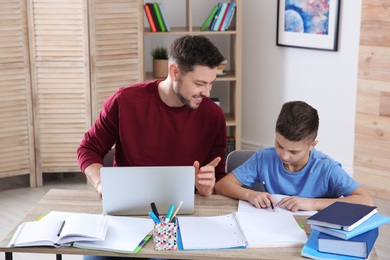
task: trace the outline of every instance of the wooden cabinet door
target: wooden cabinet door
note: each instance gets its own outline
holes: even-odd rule
[[[80,172],[77,160],[76,150],[85,132],[89,128],[91,119],[90,103],[89,53],[87,0],[48,1],[44,0],[28,0],[30,54],[34,112],[34,122],[36,153],[37,184],[42,186],[42,172]]]
[[[34,154],[34,146],[31,93],[29,62],[28,42],[27,35],[27,25],[26,0],[10,0],[0,2],[0,127],[0,177],[7,177],[26,174],[30,174],[30,186],[36,186]]]
[[[92,122],[95,121],[101,109],[102,104],[107,97],[115,92],[118,88],[130,85],[139,82],[143,79],[142,70],[143,72],[143,9],[138,0],[89,0],[89,18],[91,77]]]

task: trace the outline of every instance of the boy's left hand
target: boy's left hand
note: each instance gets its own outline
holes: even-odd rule
[[[295,212],[299,210],[303,210],[310,211],[315,210],[313,206],[313,204],[314,200],[309,198],[304,198],[293,196],[289,197],[286,197],[279,201],[276,205],[276,207],[278,207],[283,205],[289,210]]]

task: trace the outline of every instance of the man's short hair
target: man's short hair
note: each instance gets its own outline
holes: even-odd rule
[[[176,39],[171,45],[169,54],[171,62],[177,63],[180,70],[183,74],[194,70],[194,66],[198,65],[202,66],[206,66],[213,69],[219,65],[224,61],[224,57],[219,50],[209,39],[202,35],[186,35]]]

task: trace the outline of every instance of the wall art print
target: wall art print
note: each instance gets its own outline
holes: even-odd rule
[[[338,45],[338,36],[340,5],[340,0],[278,0],[277,31],[277,45],[282,46],[304,48],[333,51],[337,51]]]

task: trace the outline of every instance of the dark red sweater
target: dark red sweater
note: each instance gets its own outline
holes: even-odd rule
[[[217,181],[225,175],[226,124],[223,112],[211,99],[205,98],[197,109],[191,109],[186,106],[178,107],[169,107],[161,99],[158,93],[158,81],[142,83],[122,88],[104,102],[103,107],[98,118],[92,127],[85,135],[77,151],[79,164],[83,173],[87,166],[93,163],[103,163],[104,156],[115,143],[116,155],[114,161],[114,166],[192,166],[195,160],[199,161],[202,167],[218,156],[223,159],[216,168],[216,175]]]

